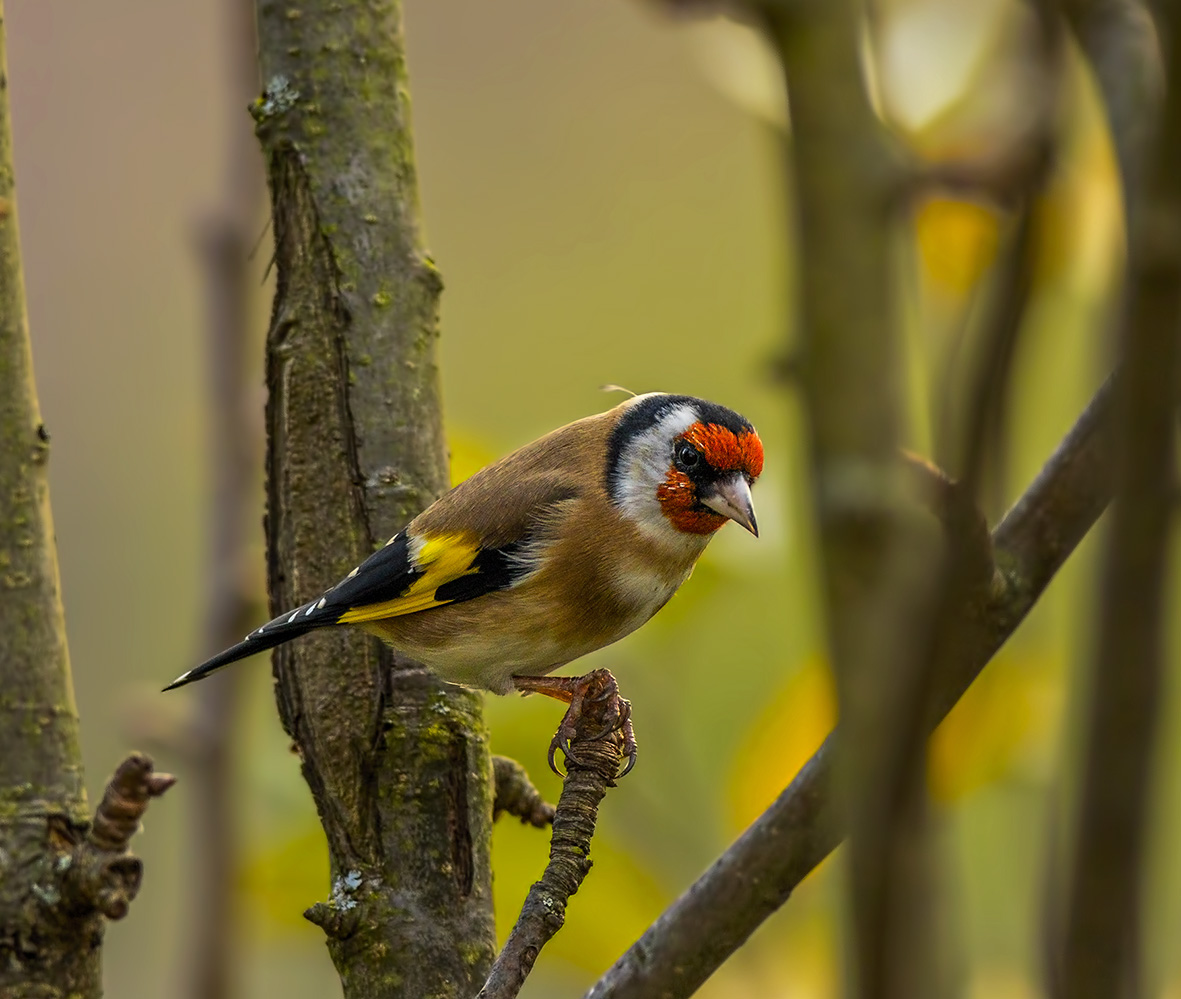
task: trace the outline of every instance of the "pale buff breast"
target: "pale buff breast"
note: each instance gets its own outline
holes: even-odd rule
[[[512,675],[542,675],[625,637],[652,617],[687,579],[708,538],[692,536],[674,548],[662,547],[616,519],[615,512],[598,504],[569,503],[546,543],[538,546],[539,569],[511,588],[468,601],[367,624],[366,628],[448,681],[506,693],[512,690]],[[604,531],[633,532],[621,544],[603,545]],[[569,518],[579,521],[579,530],[571,531],[559,521]]]

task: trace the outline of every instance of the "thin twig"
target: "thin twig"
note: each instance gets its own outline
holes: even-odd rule
[[[88,834],[75,848],[68,865],[58,865],[63,872],[62,899],[72,910],[97,910],[109,919],[117,920],[125,917],[142,884],[142,862],[127,851],[130,841],[138,830],[150,799],[160,796],[176,783],[173,775],[154,772],[152,759],[134,752],[121,763],[108,783]]]
[[[599,738],[608,720],[609,699],[596,701],[589,695],[584,702],[587,706],[577,724],[577,735],[571,742],[572,755],[567,756],[568,771],[554,816],[549,860],[542,878],[530,888],[518,919],[479,994],[478,999],[515,999],[543,947],[563,926],[568,899],[577,891],[591,866],[590,845],[595,828],[598,807],[622,763],[622,734],[616,731]]]
[[[230,119],[221,204],[198,224],[197,245],[206,291],[206,368],[211,426],[208,451],[213,487],[209,510],[203,655],[236,642],[259,616],[258,598],[250,592],[242,567],[249,540],[247,533],[259,500],[257,473],[262,453],[261,401],[251,382],[251,304],[256,291],[249,275],[250,244],[263,199],[263,169],[244,106],[258,91],[254,5],[250,0],[226,0],[222,5],[227,70],[236,112]],[[184,977],[187,999],[225,999],[232,994],[231,973],[235,943],[233,886],[238,853],[231,798],[234,767],[233,736],[243,677],[237,673],[198,688],[190,737],[194,832],[191,853],[191,915],[185,959],[192,963]]]
[[[760,924],[785,903],[797,885],[839,844],[844,834],[838,822],[832,784],[834,735],[830,735],[776,801],[643,935],[587,993],[587,999],[686,999],[741,945]],[[1100,516],[1110,500],[1114,449],[1110,434],[1111,382],[1100,390],[1032,484],[991,535],[1000,578],[984,603],[966,609],[954,646],[941,657],[927,727],[933,730],[1027,615],[1060,567]]]
[[[515,816],[523,823],[542,828],[553,823],[555,814],[555,807],[544,800],[541,794],[531,781],[527,772],[519,762],[508,757],[495,754],[492,758],[495,784],[493,811],[494,822],[503,812]]]

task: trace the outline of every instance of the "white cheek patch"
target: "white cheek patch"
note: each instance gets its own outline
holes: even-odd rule
[[[698,415],[691,406],[683,404],[677,406],[664,415],[658,422],[629,442],[620,457],[615,480],[614,498],[624,512],[642,529],[662,536],[667,534],[669,526],[657,497],[657,490],[667,477],[672,455],[672,441],[698,421]]]

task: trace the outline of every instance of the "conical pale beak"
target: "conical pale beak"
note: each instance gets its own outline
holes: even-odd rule
[[[709,508],[735,522],[758,538],[758,530],[750,488],[744,476],[739,472],[719,480],[706,495],[701,497],[701,502]]]

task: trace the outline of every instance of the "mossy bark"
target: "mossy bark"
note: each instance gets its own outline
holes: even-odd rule
[[[3,11],[0,3],[0,637],[0,856],[0,993],[6,997],[100,996],[100,947],[103,925],[101,916],[93,912],[78,919],[62,909],[58,861],[67,860],[88,823],[81,763],[78,717],[73,695],[48,490],[48,435],[41,421],[32,370],[16,212]]]
[[[263,2],[257,4],[263,94],[253,108],[269,171],[278,283],[267,347],[269,586],[275,613],[312,597],[350,569],[448,486],[436,356],[440,278],[421,246],[400,8],[396,2]],[[280,715],[297,747],[328,838],[332,870],[331,898],[307,912],[323,928],[347,997],[474,996],[494,955],[490,861],[492,770],[479,695],[444,685],[366,637],[341,630],[281,648],[275,659]]]

